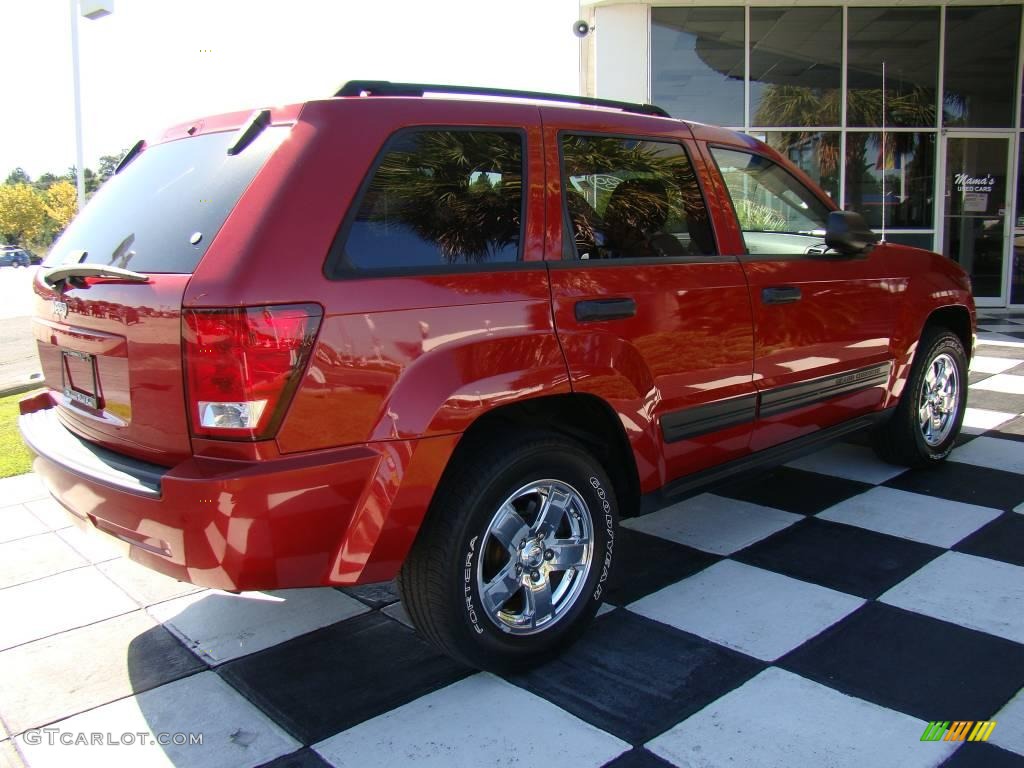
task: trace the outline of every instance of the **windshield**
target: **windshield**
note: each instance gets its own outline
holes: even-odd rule
[[[270,127],[238,155],[230,156],[226,153],[236,134],[232,131],[208,134],[164,143],[147,149],[101,188],[56,243],[46,260],[46,266],[60,265],[75,252],[87,252],[82,263],[119,267],[145,273],[192,273],[243,192],[269,156],[288,133],[288,127]]]

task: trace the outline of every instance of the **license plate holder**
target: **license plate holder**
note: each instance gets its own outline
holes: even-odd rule
[[[94,409],[99,409],[100,395],[97,365],[95,355],[73,350],[61,350],[62,391],[65,398],[78,404]]]

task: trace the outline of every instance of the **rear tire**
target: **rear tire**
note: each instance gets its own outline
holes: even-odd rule
[[[894,413],[887,421],[877,427],[872,434],[873,447],[880,458],[890,463],[912,467],[927,467],[943,461],[953,449],[963,421],[966,404],[968,367],[966,355],[960,338],[946,328],[932,326],[926,328],[919,343],[909,377]]]
[[[476,668],[501,673],[525,669],[550,658],[572,643],[595,615],[610,574],[618,516],[612,485],[600,464],[579,444],[555,434],[535,433],[513,443],[464,446],[437,491],[431,507],[399,577],[399,591],[410,618],[424,636],[454,658]]]

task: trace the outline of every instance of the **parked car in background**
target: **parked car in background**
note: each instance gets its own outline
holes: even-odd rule
[[[25,267],[29,266],[34,263],[39,263],[41,260],[33,260],[33,255],[25,250],[18,248],[4,248],[0,253],[0,267],[6,266]]]
[[[913,466],[935,464],[949,455],[963,420],[976,313],[968,278],[959,266],[939,254],[879,241],[856,213],[842,211],[798,169],[766,145],[741,133],[670,118],[655,106],[500,91],[474,93],[520,100],[425,98],[424,93],[473,89],[358,81],[322,101],[185,122],[132,152],[60,239],[36,277],[39,355],[49,390],[22,402],[21,428],[46,487],[77,521],[126,542],[135,560],[175,578],[226,590],[352,585],[397,578],[404,606],[422,634],[468,665],[501,671],[533,664],[554,655],[580,633],[601,605],[617,554],[617,522],[753,468],[778,462],[866,427],[884,459]]]

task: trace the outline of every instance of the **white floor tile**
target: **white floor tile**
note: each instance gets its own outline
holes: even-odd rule
[[[988,741],[998,746],[1024,756],[1024,688],[1022,688],[1013,699],[990,719],[997,721],[997,725]]]
[[[67,511],[51,497],[25,502],[25,506],[50,530],[58,530],[74,526]]]
[[[947,552],[883,594],[880,601],[905,609],[1009,639],[1024,644],[1024,567],[957,552]]]
[[[55,533],[46,532],[41,534],[0,544],[0,589],[10,587],[85,566],[89,563]]]
[[[412,621],[401,602],[395,602],[381,609],[384,614],[412,629],[414,629]]]
[[[14,743],[10,741],[0,741],[0,768],[24,768],[24,763],[18,754],[15,749]]]
[[[978,346],[989,345],[1005,347],[1009,347],[1024,348],[1024,341],[1012,336],[995,332],[987,332],[979,330],[977,336]]]
[[[995,333],[987,334],[979,332],[978,337],[978,348],[981,349],[986,345],[1005,348],[1015,348],[1024,349],[1024,342],[1018,338]]]
[[[832,768],[862,768],[866,766],[899,766],[905,768],[936,766],[955,751],[957,743],[920,743],[926,722],[842,693],[777,668],[768,669],[647,744],[648,749],[676,765],[697,768],[740,766],[747,768],[791,768],[795,766],[828,766]]]
[[[623,525],[629,528],[715,554],[728,555],[754,543],[801,520],[803,516],[742,501],[734,500],[708,493],[704,493],[653,513],[626,520]]]
[[[978,389],[1013,394],[1024,394],[1024,375],[1004,374],[995,375],[985,379],[971,386],[972,389]]]
[[[108,561],[120,557],[120,553],[104,533],[91,528],[84,531],[72,526],[58,531],[55,535],[59,536],[90,562],[97,563]]]
[[[0,508],[0,542],[6,542],[45,532],[49,529],[23,505],[19,504]]]
[[[994,357],[989,357],[982,355],[976,355],[970,362],[969,370],[972,372],[992,374],[997,374],[1002,373],[1021,364],[1024,360],[1013,359]],[[1024,330],[1024,326],[1020,327]]]
[[[1024,473],[1024,442],[981,436],[954,450],[950,456],[950,460],[973,465],[992,468],[1017,473]]]
[[[38,745],[28,744],[21,735],[18,742],[32,768],[62,768],[71,764],[81,768],[147,768],[151,766],[188,766],[192,768],[244,768],[258,765],[298,749],[299,744],[213,672],[204,672],[69,718],[53,725],[63,733],[91,733],[112,734],[111,739],[120,741],[122,735],[135,734],[132,745],[121,743],[85,747],[61,744],[59,734],[52,746],[44,740]],[[153,735],[178,733],[202,735],[202,744],[158,746]],[[149,732],[143,741],[137,734]]]
[[[204,591],[204,588],[188,583],[178,581],[170,577],[142,566],[128,559],[121,557],[97,565],[98,569],[141,605],[147,606],[196,592]]]
[[[39,499],[49,498],[49,495],[38,476],[32,472],[16,476],[0,479],[0,499],[3,499],[5,505],[17,504]]]
[[[877,485],[903,473],[907,469],[883,462],[868,448],[840,443],[828,447],[791,462],[787,466],[827,475],[830,475]]]
[[[967,407],[965,411],[962,428],[964,432],[976,434],[993,429],[1014,418],[1017,414]]]
[[[929,544],[948,548],[1002,514],[999,510],[883,487],[876,487],[867,492],[843,501],[817,514],[820,518]]]
[[[629,610],[767,661],[775,660],[846,616],[864,603],[862,599],[765,570],[725,559],[692,576],[645,597],[628,606]]]
[[[93,567],[84,567],[78,569],[6,589],[0,591],[0,650],[66,630],[95,622],[137,609],[137,604]]]
[[[477,674],[333,736],[313,746],[316,751],[337,768],[373,766],[379,768],[415,766],[419,768],[474,768],[485,765],[501,768],[521,768],[526,766],[557,765],[584,768],[601,766],[631,747],[627,744],[527,691],[488,674]]]
[[[192,594],[150,606],[147,611],[187,644],[198,656],[211,664],[219,664],[272,646],[298,636],[365,612],[370,610],[358,601],[332,588],[286,590],[266,593],[250,592],[235,595],[213,590]]]

